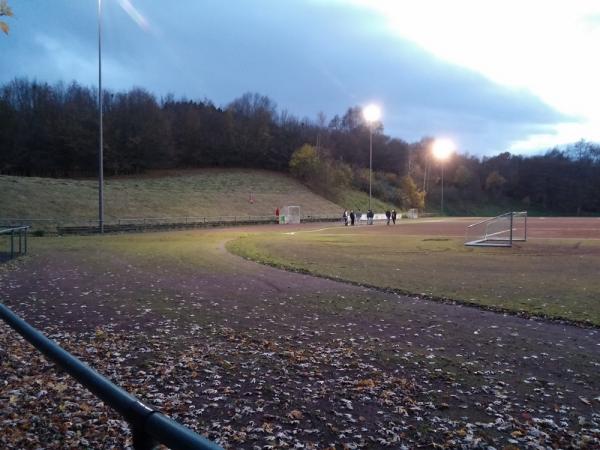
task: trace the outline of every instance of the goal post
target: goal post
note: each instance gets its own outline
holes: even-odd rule
[[[300,208],[299,206],[286,206],[282,208],[282,212],[280,215],[280,224],[300,224],[301,221]]]
[[[514,241],[527,241],[527,211],[521,211],[519,212],[510,212],[478,222],[467,227],[465,235],[465,246],[471,246],[502,247],[511,247]]]

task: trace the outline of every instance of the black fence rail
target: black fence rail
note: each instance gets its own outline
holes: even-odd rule
[[[276,216],[270,215],[268,216],[233,216],[187,217],[137,218],[121,218],[104,221],[104,231],[110,233],[154,231],[214,227],[268,224],[277,224]],[[72,234],[94,234],[99,232],[98,220],[80,219],[61,220],[49,219],[9,218],[0,218],[0,226],[28,225],[35,234],[57,234],[61,235]],[[301,216],[301,223],[314,222],[332,222],[339,221],[341,216],[325,215],[309,215]]]
[[[179,450],[217,450],[221,447],[169,418],[157,410],[145,404],[124,390],[114,384],[94,370],[66,351],[39,331],[20,318],[4,305],[0,303],[0,318],[2,319],[36,348],[109,406],[121,414],[130,425],[132,432],[134,449],[139,450],[155,449],[159,444],[163,444],[172,449]]]
[[[19,226],[10,228],[0,229],[0,238],[6,238],[8,242],[6,251],[0,250],[0,260],[5,259],[11,259],[15,257],[27,254],[28,242],[28,234],[29,226]]]

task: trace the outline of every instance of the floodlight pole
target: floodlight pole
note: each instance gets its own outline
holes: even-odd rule
[[[441,215],[445,214],[444,213],[444,162],[445,161],[441,160]]]
[[[102,235],[104,231],[104,210],[103,187],[104,182],[103,171],[103,116],[102,81],[101,50],[101,22],[102,0],[98,0],[98,81],[99,87],[98,92],[99,114],[99,200],[99,231]]]
[[[373,125],[371,121],[369,128],[370,132],[370,142],[369,163],[369,195],[368,210],[371,210],[371,206],[372,186],[372,145]]]

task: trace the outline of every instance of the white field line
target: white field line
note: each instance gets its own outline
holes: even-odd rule
[[[341,228],[341,224],[337,226],[327,227],[318,229],[308,230],[301,230],[290,232],[284,232],[281,234],[288,235],[294,235],[300,233],[307,233],[318,232],[333,229],[337,229]]]

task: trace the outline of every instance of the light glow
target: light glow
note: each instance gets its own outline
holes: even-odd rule
[[[596,57],[600,40],[600,2],[596,0],[549,1],[545,0],[505,0],[501,2],[482,2],[478,0],[457,0],[450,2],[435,0],[424,0],[417,2],[400,2],[396,0],[350,0],[355,4],[380,14],[391,32],[420,46],[440,59],[475,71],[498,84],[530,92],[555,109],[573,118],[555,126],[546,134],[532,134],[526,139],[512,144],[521,150],[552,142],[557,144],[580,139],[597,140],[599,135],[600,113],[600,90],[596,87],[600,76],[600,58]]]
[[[140,28],[147,31],[150,27],[149,23],[145,16],[131,3],[131,0],[119,0],[119,4],[121,7]]]
[[[363,109],[363,116],[365,120],[369,123],[373,123],[379,121],[381,117],[381,109],[378,105],[372,104],[370,104]]]
[[[447,138],[440,138],[435,140],[432,147],[432,151],[435,158],[439,160],[443,161],[449,158],[452,153],[456,151],[456,146],[452,140]]]

